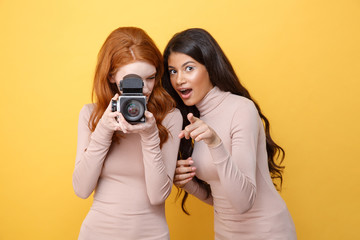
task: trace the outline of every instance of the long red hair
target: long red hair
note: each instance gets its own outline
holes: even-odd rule
[[[94,79],[92,93],[92,99],[95,105],[89,121],[89,128],[94,131],[98,123],[109,104],[112,98],[116,93],[120,93],[115,83],[111,83],[110,80],[122,66],[138,61],[144,61],[155,66],[156,70],[155,84],[152,92],[147,104],[147,109],[154,115],[159,132],[160,142],[160,147],[168,139],[168,131],[161,123],[168,112],[175,108],[175,103],[168,93],[163,89],[161,82],[161,78],[164,71],[162,55],[153,40],[147,34],[144,30],[134,27],[120,27],[112,32],[107,38],[99,52],[97,64]],[[119,140],[119,136],[114,135],[114,140]]]

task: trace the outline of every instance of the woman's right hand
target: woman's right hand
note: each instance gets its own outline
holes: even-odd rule
[[[195,170],[196,172],[196,167],[192,167],[193,161],[191,157],[187,158],[189,159],[183,160],[178,160],[177,162],[174,179],[173,181],[174,185],[181,188],[185,186],[188,182],[190,182],[195,175],[196,175]]]
[[[179,137],[181,138],[186,137],[184,138],[189,139],[191,138],[198,142],[200,141],[204,141],[209,147],[213,147],[218,145],[221,143],[221,139],[213,129],[203,121],[200,119],[194,116],[192,112],[187,115],[188,121],[189,119],[190,124],[188,125],[180,132]]]
[[[115,95],[111,100],[107,108],[103,114],[101,120],[102,124],[110,131],[122,131],[123,129],[122,124],[117,119],[122,117],[122,115],[121,113],[116,111],[114,112],[111,111],[112,104],[112,100],[118,100],[119,96],[119,94],[115,94]]]

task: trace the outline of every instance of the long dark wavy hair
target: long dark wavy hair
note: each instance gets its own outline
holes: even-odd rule
[[[271,177],[276,188],[280,192],[283,180],[282,172],[284,167],[281,165],[285,156],[284,150],[274,142],[270,135],[270,124],[268,120],[263,114],[259,106],[250,95],[249,91],[241,84],[230,62],[216,41],[206,30],[198,28],[191,28],[174,35],[167,45],[164,51],[164,73],[162,81],[163,86],[176,102],[177,108],[181,111],[183,118],[183,128],[189,124],[187,117],[187,113],[192,113],[198,118],[200,114],[196,106],[186,106],[172,86],[170,80],[170,75],[168,70],[168,58],[172,52],[176,52],[186,54],[205,66],[208,72],[211,83],[216,86],[221,90],[247,98],[253,101],[264,124],[266,137],[266,147],[268,158],[268,164]],[[179,159],[186,159],[191,156],[193,149],[193,140],[182,138],[179,151]],[[205,182],[195,177],[194,179],[206,189],[209,197],[211,193],[210,186]],[[185,207],[185,202],[188,196],[186,191],[182,200],[182,210],[187,214],[189,214]],[[179,189],[177,197],[179,197],[183,191]]]

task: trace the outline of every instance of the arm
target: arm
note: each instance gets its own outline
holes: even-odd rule
[[[204,141],[208,146],[214,163],[217,169],[221,184],[225,191],[228,198],[234,209],[242,213],[248,211],[252,206],[256,197],[256,156],[258,136],[260,128],[260,122],[258,113],[253,103],[249,104],[245,104],[234,113],[231,126],[231,148],[232,156],[226,149],[217,133],[203,121],[189,114],[188,118],[191,124],[186,127],[181,133],[181,137],[192,138],[196,141]]]
[[[246,104],[243,108],[239,109],[234,113],[231,126],[231,135],[232,139],[231,144],[231,155],[226,149],[222,142],[216,146],[209,147],[210,152],[217,169],[221,183],[226,193],[229,200],[234,208],[241,213],[248,211],[253,205],[256,197],[256,158],[258,137],[260,129],[260,122],[258,112],[254,105],[252,104]]]
[[[73,187],[76,195],[82,198],[86,198],[89,197],[95,188],[102,169],[103,164],[112,141],[113,131],[109,131],[104,125],[103,121],[100,120],[93,134],[88,127],[89,117],[90,119],[91,109],[90,105],[85,105],[80,112],[78,126],[78,132],[77,149],[75,167],[73,174]]]
[[[201,184],[194,179],[193,179],[187,183],[183,188],[185,191],[192,195],[193,195],[200,200],[210,205],[213,205],[213,198],[211,194],[211,192],[209,196],[206,195],[208,195],[204,185],[202,184]]]
[[[175,174],[174,179],[174,185],[183,189],[188,193],[193,195],[199,199],[200,200],[210,205],[213,205],[213,199],[211,193],[210,193],[208,197],[208,194],[204,185],[197,181],[193,178],[195,175],[196,167],[192,167],[193,161],[191,157],[187,158],[189,159],[183,160],[178,160],[176,166]]]
[[[107,155],[110,146],[112,142],[112,138],[114,131],[123,130],[124,126],[115,119],[121,116],[122,117],[121,113],[117,112],[111,112],[111,100],[108,106],[93,132],[88,128],[88,124],[92,110],[92,105],[86,105],[81,109],[79,118],[78,129],[77,149],[75,167],[73,174],[73,187],[76,195],[82,198],[87,198],[94,190],[97,184],[99,176],[100,176],[104,161]],[[112,99],[115,100],[120,96],[117,93]]]
[[[160,147],[160,141],[156,125],[150,133],[141,133],[141,140],[143,155],[147,193],[151,203],[155,205],[164,203],[171,191],[173,178],[175,170],[178,151],[180,140],[177,136],[181,130],[182,124],[182,118],[179,110],[176,109],[166,116],[162,123],[168,130],[170,134],[167,141],[163,145],[161,150]]]

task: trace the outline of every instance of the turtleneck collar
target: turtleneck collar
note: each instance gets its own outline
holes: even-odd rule
[[[200,113],[200,117],[202,117],[204,116],[213,110],[222,102],[224,98],[230,94],[230,92],[224,92],[220,90],[220,89],[216,86],[212,88],[198,104],[196,104],[196,106]]]

